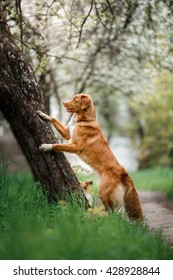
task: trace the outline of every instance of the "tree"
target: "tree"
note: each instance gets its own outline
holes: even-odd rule
[[[50,202],[56,196],[63,199],[68,193],[68,195],[76,191],[79,195],[81,189],[79,183],[63,153],[50,153],[44,154],[39,151],[38,148],[41,143],[53,143],[57,142],[50,126],[39,118],[37,114],[37,110],[44,110],[43,101],[40,88],[37,82],[31,66],[29,62],[16,44],[8,28],[3,11],[3,4],[0,0],[0,84],[0,109],[10,124],[13,132],[19,143],[29,163],[35,177],[41,184]]]
[[[17,1],[13,1],[7,0],[6,5],[8,8],[8,20],[11,27],[11,31],[19,45],[23,45],[23,50],[31,60],[38,80],[41,80],[44,96],[47,96],[47,105],[49,101],[50,94],[57,98],[58,106],[65,97],[71,97],[72,94],[84,91],[92,95],[98,109],[97,111],[103,128],[105,128],[108,138],[112,138],[119,125],[117,115],[118,101],[124,98],[129,101],[133,98],[138,99],[140,95],[149,90],[152,85],[152,75],[162,68],[172,71],[173,62],[172,57],[173,50],[172,37],[172,24],[173,6],[172,1],[166,0],[163,1],[153,0],[142,1],[138,0],[98,0],[93,0],[45,1],[33,0],[29,2],[27,0]],[[139,136],[143,134],[142,126],[137,121],[136,126]],[[148,65],[154,65],[152,71],[148,71]],[[133,113],[131,120],[129,117],[129,122],[133,122]],[[120,131],[125,131],[124,126]],[[134,134],[130,136],[134,139]],[[61,112],[60,105],[58,110]],[[13,8],[17,5],[16,9]]]
[[[131,100],[131,107],[134,113],[135,113],[131,129],[138,126],[133,122],[139,123],[142,130],[142,133],[138,144],[140,149],[139,158],[141,168],[156,166],[173,166],[173,126],[171,121],[173,113],[172,87],[173,83],[173,79],[172,74],[168,71],[162,69],[153,80],[153,89],[148,94],[144,93],[142,94],[136,99]]]

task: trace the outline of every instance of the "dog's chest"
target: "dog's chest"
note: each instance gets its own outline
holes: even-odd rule
[[[72,137],[75,127],[75,113],[71,118],[67,125],[70,131],[70,139]]]

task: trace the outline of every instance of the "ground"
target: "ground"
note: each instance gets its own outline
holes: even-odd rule
[[[161,230],[166,238],[169,244],[173,245],[173,203],[167,201],[164,193],[160,192],[145,191],[141,191],[139,194],[142,205],[143,210],[146,221],[149,226],[151,230]]]
[[[142,191],[138,192],[142,206],[144,217],[146,223],[153,232],[158,231],[162,233],[166,239],[168,243],[172,246],[173,244],[173,202],[167,200],[166,198],[166,194],[162,192],[148,191]],[[101,202],[98,196],[96,199],[96,205],[100,206]]]

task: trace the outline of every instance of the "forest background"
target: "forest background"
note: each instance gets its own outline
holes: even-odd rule
[[[110,144],[116,149],[114,140],[118,135],[119,139],[123,144],[123,139],[131,139],[124,145],[129,145],[137,160],[137,167],[142,168],[157,166],[173,166],[173,129],[171,120],[173,115],[173,101],[172,97],[173,81],[172,71],[173,57],[173,30],[172,26],[173,18],[173,1],[159,1],[155,0],[143,1],[136,0],[118,1],[100,0],[45,1],[33,0],[29,2],[25,0],[6,1],[5,5],[7,18],[10,29],[16,41],[30,60],[33,66],[44,97],[47,112],[57,117],[60,121],[67,122],[69,118],[62,107],[63,100],[71,98],[75,93],[85,92],[91,95],[97,108],[98,119]],[[3,136],[6,135],[8,126],[1,115],[1,145],[3,145]]]

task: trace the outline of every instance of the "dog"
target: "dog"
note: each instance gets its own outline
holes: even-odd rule
[[[93,182],[91,181],[83,182],[85,181],[79,181],[80,184],[82,189],[84,190],[82,191],[86,191],[87,190],[89,186],[91,186]]]
[[[93,200],[92,195],[88,192],[87,191],[89,186],[91,186],[93,182],[92,181],[82,182],[84,181],[79,181],[80,184],[82,189],[84,192],[84,194],[88,202],[90,208],[91,207],[93,206]]]
[[[63,102],[64,105],[68,113],[74,113],[75,124],[74,129],[71,133],[70,128],[61,124],[58,120],[40,111],[38,111],[39,116],[45,120],[50,122],[57,129],[64,139],[71,140],[66,144],[42,144],[39,148],[39,150],[44,152],[53,151],[62,151],[76,154],[100,174],[101,178],[99,189],[99,195],[107,211],[112,211],[117,210],[123,205],[130,220],[143,220],[143,215],[141,205],[138,195],[131,178],[126,171],[120,164],[112,152],[105,137],[104,136],[99,125],[96,121],[96,110],[91,97],[87,94],[76,94],[72,100]]]

